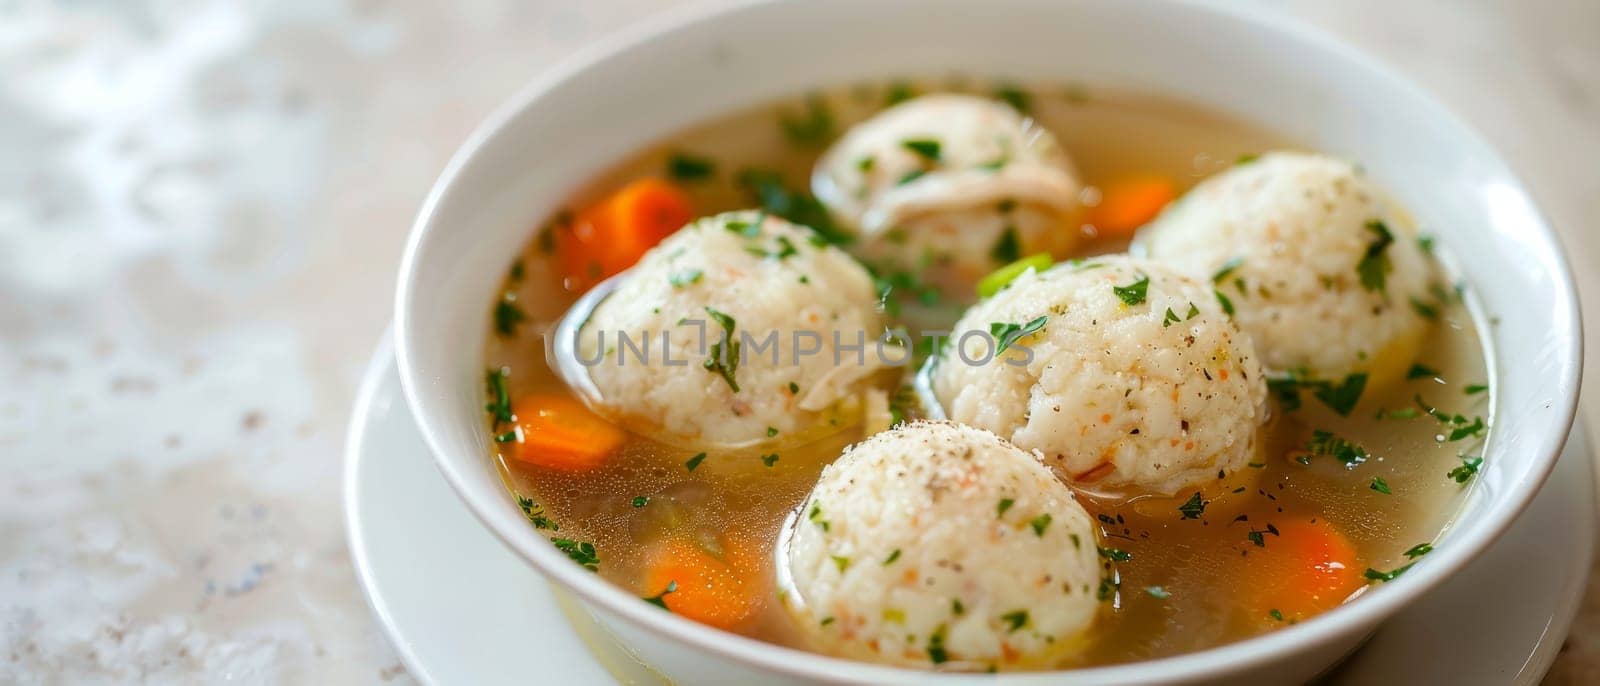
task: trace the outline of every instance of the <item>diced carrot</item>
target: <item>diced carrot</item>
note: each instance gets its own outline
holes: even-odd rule
[[[625,432],[590,411],[582,402],[568,396],[554,393],[534,393],[516,398],[511,405],[518,431],[501,445],[509,457],[528,464],[564,471],[587,471],[595,468],[622,447],[626,437]]]
[[[664,180],[648,177],[633,182],[591,207],[577,214],[571,223],[557,231],[556,243],[568,289],[580,292],[636,263],[646,251],[693,219],[693,208],[688,196],[679,188]]]
[[[1125,237],[1157,216],[1161,210],[1177,196],[1175,185],[1168,179],[1160,177],[1136,177],[1110,183],[1102,188],[1100,203],[1089,210],[1086,220],[1098,229],[1100,236]]]
[[[1263,531],[1259,536],[1264,545],[1258,546],[1248,540],[1240,543],[1245,554],[1239,559],[1243,567],[1238,586],[1245,594],[1247,610],[1257,622],[1273,624],[1304,620],[1337,606],[1363,584],[1362,571],[1354,545],[1332,525],[1321,519],[1288,519],[1272,523],[1278,535]]]
[[[752,616],[758,608],[761,590],[760,567],[750,547],[724,536],[717,539],[711,547],[686,537],[676,537],[663,541],[652,550],[643,579],[645,597],[657,595],[670,611],[698,622],[724,629],[735,627]]]

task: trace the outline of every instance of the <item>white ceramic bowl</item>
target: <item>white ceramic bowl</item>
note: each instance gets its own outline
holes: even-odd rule
[[[1113,0],[821,0],[813,2],[751,2],[669,15],[609,39],[537,79],[478,129],[446,168],[417,219],[402,265],[396,307],[398,360],[407,398],[443,474],[484,525],[538,570],[573,592],[642,659],[680,683],[994,683],[990,675],[939,675],[827,658],[728,634],[662,612],[572,563],[528,525],[486,457],[481,358],[489,307],[499,280],[535,224],[579,184],[631,152],[697,121],[817,87],[899,76],[963,72],[972,75],[1117,84],[1185,98],[1246,117],[1329,153],[1359,160],[1454,254],[1490,325],[1494,423],[1482,470],[1457,520],[1432,552],[1404,576],[1311,621],[1249,640],[1179,657],[1072,672],[1074,684],[1301,682],[1335,663],[1396,610],[1448,577],[1493,541],[1533,497],[1552,467],[1573,419],[1580,367],[1580,330],[1573,286],[1556,241],[1520,184],[1493,151],[1442,107],[1382,66],[1321,34],[1286,22],[1207,4]],[[1059,673],[1002,676],[1006,683],[1056,683]]]

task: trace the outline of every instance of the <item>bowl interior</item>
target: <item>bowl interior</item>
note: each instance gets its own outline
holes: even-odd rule
[[[1259,638],[1179,658],[1079,672],[1088,680],[1136,680],[1161,673],[1215,673],[1370,625],[1441,579],[1485,547],[1531,498],[1549,470],[1570,426],[1577,390],[1579,336],[1575,298],[1558,246],[1521,185],[1492,150],[1442,108],[1391,72],[1320,34],[1275,20],[1192,3],[1106,0],[880,0],[821,0],[807,3],[759,2],[671,15],[615,37],[536,80],[480,128],[444,172],[419,216],[403,263],[397,302],[397,346],[408,399],[441,469],[483,522],[543,572],[629,620],[711,650],[777,669],[878,681],[925,680],[926,676],[806,655],[718,632],[658,612],[568,561],[527,525],[486,458],[481,355],[492,296],[510,262],[544,216],[583,181],[635,150],[699,120],[817,87],[894,77],[959,73],[1010,78],[1110,84],[1175,96],[1254,121],[1325,152],[1359,161],[1452,253],[1488,323],[1495,419],[1482,471],[1457,520],[1433,552],[1404,577],[1314,621]]]

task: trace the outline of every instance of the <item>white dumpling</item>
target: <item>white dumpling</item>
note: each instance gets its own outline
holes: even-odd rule
[[[922,271],[925,279],[968,298],[974,281],[1009,261],[1042,251],[1060,255],[1075,245],[1079,184],[1069,157],[1052,134],[1005,103],[967,95],[943,94],[920,97],[897,105],[852,128],[820,158],[813,175],[813,191],[841,224],[856,235],[855,252],[876,267]]]

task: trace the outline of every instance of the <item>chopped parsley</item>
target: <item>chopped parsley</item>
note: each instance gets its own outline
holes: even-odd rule
[[[1412,365],[1407,372],[1406,379],[1411,380],[1422,378],[1436,378],[1440,376],[1440,372],[1423,364],[1418,363]]]
[[[926,649],[930,662],[936,665],[945,663],[949,659],[948,654],[944,646],[946,627],[941,624],[929,637]]]
[[[831,558],[835,564],[839,572],[844,572],[849,566],[851,562],[851,558],[845,556],[830,555]]]
[[[496,331],[499,335],[508,337],[516,334],[517,327],[528,318],[526,313],[516,302],[516,295],[508,290],[496,305],[493,313],[493,317]]]
[[[1030,95],[1017,86],[1009,84],[1003,84],[995,90],[994,96],[1008,104],[1020,113],[1028,113],[1030,106]]]
[[[1459,466],[1447,473],[1447,477],[1459,484],[1464,484],[1478,473],[1484,458],[1478,456],[1462,457],[1463,463]]]
[[[779,459],[779,455],[776,453],[762,456],[761,460],[766,467],[772,467]]]
[[[766,436],[770,438],[775,437],[779,434],[779,430],[777,428],[768,426],[766,430]]]
[[[798,254],[798,249],[788,237],[779,235],[775,240],[777,246],[774,250],[753,246],[747,246],[744,251],[759,258],[782,260]]]
[[[1000,616],[1000,620],[1008,625],[1007,630],[1008,633],[1013,633],[1026,626],[1029,621],[1029,613],[1026,609],[1009,612]]]
[[[997,518],[1003,517],[1006,511],[1010,509],[1014,504],[1015,500],[1011,498],[1003,498],[999,500],[997,507]]]
[[[991,257],[997,262],[1004,264],[1010,264],[1021,258],[1021,246],[1019,237],[1014,227],[1007,226],[991,251]]]
[[[892,564],[900,558],[902,553],[901,549],[895,548],[882,564],[885,566]]]
[[[1031,527],[1035,532],[1037,536],[1042,537],[1044,532],[1048,527],[1052,520],[1050,513],[1043,513],[1032,519],[1029,523]]]
[[[1163,328],[1170,327],[1173,323],[1177,323],[1182,321],[1174,311],[1170,307],[1166,309],[1163,321]]]
[[[1476,437],[1486,430],[1487,427],[1482,417],[1478,416],[1473,418],[1472,422],[1467,424],[1462,424],[1455,427],[1448,436],[1447,440],[1451,442],[1458,441],[1470,437]]]
[[[1332,456],[1347,466],[1352,466],[1366,461],[1369,456],[1368,452],[1360,446],[1325,430],[1315,430],[1306,446],[1306,451],[1313,455],[1328,455]]]
[[[488,390],[493,399],[484,407],[497,422],[509,422],[513,420],[507,382],[510,372],[509,367],[503,367],[489,370],[486,375]]]
[[[670,611],[663,599],[666,595],[677,591],[677,582],[674,580],[669,582],[663,591],[655,596],[643,598],[643,600],[664,610]]]
[[[544,511],[529,497],[517,496],[518,505],[533,526],[537,529],[554,531],[559,530],[559,526],[545,515]]]
[[[1464,389],[1464,394],[1469,395],[1474,395],[1485,392],[1490,388],[1485,384],[1469,384]]]
[[[939,162],[941,158],[941,145],[938,140],[930,139],[914,139],[902,141],[902,146],[927,162]]]
[[[748,169],[739,173],[738,184],[754,195],[759,206],[765,213],[780,217],[796,224],[810,228],[817,233],[817,242],[824,244],[846,245],[853,239],[849,233],[839,228],[826,208],[811,195],[790,189],[779,172],[768,170]]]
[[[632,499],[631,503],[634,508],[643,508],[648,504],[649,498],[645,496],[636,496]]]
[[[1220,283],[1233,272],[1242,265],[1244,261],[1242,257],[1235,257],[1225,261],[1212,276],[1213,283]]]
[[[896,183],[897,186],[908,184],[920,178],[928,173],[927,170],[921,169],[915,169],[905,174],[898,179]]]
[[[1274,608],[1268,611],[1268,616],[1274,620],[1280,622],[1284,621],[1284,617],[1282,613],[1279,609]]]
[[[1234,163],[1236,166],[1249,164],[1258,160],[1260,156],[1259,154],[1247,153],[1248,154],[1243,154],[1237,157]]]
[[[1214,294],[1220,306],[1227,315],[1232,316],[1235,314],[1235,309],[1231,300],[1218,289],[1214,289]]]
[[[1125,562],[1130,561],[1133,557],[1131,553],[1116,548],[1104,547],[1098,547],[1097,550],[1100,556],[1116,562]]]
[[[1405,551],[1404,555],[1409,559],[1415,559],[1427,554],[1433,550],[1433,546],[1429,543],[1420,543]]]
[[[695,455],[685,462],[686,470],[692,472],[707,458],[707,453],[702,452]]]
[[[1370,489],[1386,495],[1392,494],[1390,487],[1382,477],[1374,477],[1370,484]]]
[[[1200,311],[1195,303],[1191,302],[1188,310],[1184,318],[1185,321],[1189,320],[1200,314]]]
[[[497,443],[506,443],[518,441],[518,429],[513,429],[513,430],[501,433],[495,436],[494,439]]]
[[[780,122],[783,132],[791,142],[805,146],[817,146],[826,142],[833,136],[835,124],[833,115],[822,97],[814,95],[806,99],[804,112],[798,115],[788,112],[780,113]]]
[[[1367,568],[1364,574],[1365,578],[1372,581],[1387,582],[1392,581],[1400,576],[1412,567],[1416,563],[1411,563],[1387,572],[1380,571],[1372,568]]]
[[[681,288],[699,282],[703,276],[703,270],[699,269],[691,269],[677,272],[669,275],[669,283],[675,288]]]
[[[1412,295],[1409,299],[1412,309],[1420,316],[1426,319],[1433,320],[1438,319],[1440,312],[1438,305],[1428,303]]]
[[[1381,291],[1385,289],[1386,275],[1391,268],[1390,261],[1386,253],[1387,248],[1394,242],[1394,235],[1381,220],[1372,220],[1366,223],[1366,228],[1377,236],[1368,246],[1365,254],[1357,266],[1357,271],[1362,288],[1369,291]]]
[[[1113,292],[1125,305],[1134,306],[1145,302],[1149,284],[1149,277],[1145,276],[1139,280],[1126,286],[1113,286]]]
[[[808,520],[814,523],[825,532],[829,532],[830,524],[822,515],[822,511],[819,503],[814,503],[808,515]]]
[[[668,160],[668,173],[674,179],[680,181],[697,181],[707,179],[715,173],[715,165],[710,159],[694,156],[682,152],[672,154]]]
[[[554,538],[551,543],[557,548],[568,555],[573,561],[593,572],[597,572],[600,561],[595,548],[591,543],[562,538]]]
[[[1349,416],[1359,401],[1367,381],[1367,373],[1354,373],[1349,375],[1340,384],[1335,385],[1324,382],[1313,390],[1313,395],[1325,405],[1342,416]]]
[[[704,310],[723,328],[723,333],[719,341],[710,346],[709,355],[702,365],[706,370],[720,375],[734,393],[740,392],[740,388],[735,377],[740,359],[740,344],[735,338],[736,321],[733,317],[707,306]]]
[[[1199,519],[1203,514],[1207,504],[1198,490],[1192,496],[1177,508],[1182,515],[1182,519]]]
[[[1017,341],[1040,331],[1046,325],[1048,315],[1043,315],[1024,324],[1006,323],[995,322],[990,324],[990,333],[996,342],[995,355],[1001,354]]]

